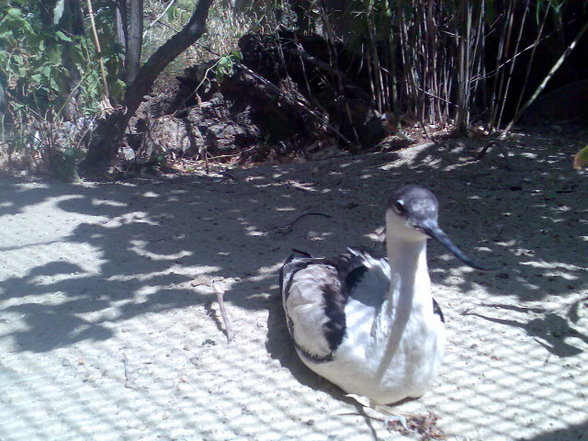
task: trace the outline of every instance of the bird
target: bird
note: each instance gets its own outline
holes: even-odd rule
[[[346,252],[334,257],[314,257],[307,252],[295,250],[280,268],[279,283],[287,327],[292,338],[296,352],[304,364],[317,374],[335,384],[348,394],[368,398],[371,403],[385,405],[421,397],[432,384],[439,373],[445,346],[444,316],[440,307],[431,294],[431,284],[426,257],[427,239],[434,238],[464,263],[479,270],[489,270],[469,258],[455,245],[438,225],[439,201],[429,189],[415,185],[406,185],[391,193],[385,212],[385,245],[387,257],[378,257],[371,250],[362,248],[348,248]]]

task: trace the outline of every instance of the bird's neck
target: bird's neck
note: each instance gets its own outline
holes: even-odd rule
[[[387,251],[390,268],[390,285],[387,298],[390,302],[392,307],[399,308],[406,304],[409,305],[416,301],[423,300],[423,297],[430,297],[430,280],[428,271],[426,251],[427,245],[426,240],[418,241],[408,241],[392,237],[387,239]]]
[[[387,249],[390,268],[390,285],[384,302],[376,318],[372,332],[374,337],[387,347],[385,353],[391,356],[395,353],[407,327],[408,322],[426,304],[432,304],[431,297],[431,289],[426,258],[426,241],[409,241],[398,239],[394,237],[387,237]],[[383,373],[387,367],[389,360],[382,360],[381,368]]]

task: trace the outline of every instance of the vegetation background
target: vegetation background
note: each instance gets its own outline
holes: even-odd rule
[[[281,89],[279,100],[290,94],[301,110],[312,117],[316,137],[334,137],[339,147],[356,153],[365,147],[358,127],[367,119],[383,121],[384,135],[410,139],[411,126],[427,137],[454,132],[484,136],[507,133],[539,96],[568,84],[581,84],[560,99],[563,114],[570,95],[585,108],[588,100],[588,39],[588,1],[550,0],[483,1],[450,0],[423,1],[413,0],[254,0],[196,0],[44,0],[39,2],[5,1],[0,2],[0,65],[1,151],[6,166],[48,171],[65,180],[77,179],[78,170],[105,172],[117,158],[127,135],[137,131],[130,123],[146,95],[161,92],[173,94],[176,77],[194,65],[210,62],[199,84],[233,74],[233,68],[245,65],[237,43],[244,35],[262,35],[271,39],[281,58],[274,60],[281,82],[256,71],[258,82],[269,81]],[[283,79],[293,77],[286,57],[294,54],[303,66],[312,66],[317,74],[285,87]],[[330,100],[340,105],[342,115],[334,116],[319,97],[327,91]],[[314,54],[303,43],[314,37],[322,49]],[[154,157],[166,152],[149,152]],[[364,107],[353,106],[360,99]],[[584,164],[578,155],[577,166]]]

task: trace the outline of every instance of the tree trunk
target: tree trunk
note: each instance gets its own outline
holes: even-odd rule
[[[131,84],[135,79],[139,71],[142,45],[143,23],[143,0],[130,0],[130,8],[128,20],[128,37],[126,47],[125,61],[126,71],[126,84]]]
[[[81,90],[77,87],[81,80],[82,76],[72,57],[71,52],[75,43],[69,42],[63,42],[62,61],[69,74],[69,82],[71,89],[69,92],[67,101],[63,109],[65,118],[69,120],[74,120],[79,112],[77,101]],[[63,31],[68,35],[81,36],[84,34],[84,29],[81,4],[79,0],[70,0],[65,3],[63,17],[59,23],[59,29]]]
[[[123,50],[123,54],[121,56],[123,60],[123,66],[125,63],[125,57],[127,50],[128,33],[127,28],[127,7],[126,0],[115,0],[115,16],[116,36],[116,40],[121,46]],[[120,78],[123,80],[126,78],[126,72],[123,72]]]
[[[198,0],[193,13],[187,25],[178,33],[170,38],[164,45],[159,48],[139,70],[135,79],[127,88],[124,101],[124,106],[99,121],[97,126],[91,136],[87,156],[80,166],[86,170],[92,170],[96,172],[102,172],[111,164],[115,157],[125,132],[128,123],[149,91],[157,77],[169,63],[196,41],[206,32],[205,26],[208,12],[213,0]]]
[[[54,11],[58,0],[40,0],[40,16],[43,29],[46,30],[50,29],[53,25],[54,17]]]

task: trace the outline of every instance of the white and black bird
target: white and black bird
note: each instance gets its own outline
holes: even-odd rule
[[[454,245],[438,225],[438,201],[428,189],[412,185],[397,190],[389,200],[386,212],[386,244],[387,258],[377,258],[367,251],[350,248],[347,253],[331,258],[314,258],[304,253],[297,253],[289,257],[280,271],[280,285],[287,324],[299,357],[313,371],[337,385],[347,393],[364,396],[379,404],[390,404],[406,398],[416,398],[422,396],[435,379],[440,367],[445,345],[444,319],[440,307],[432,297],[426,254],[426,243],[428,238],[436,239],[463,262],[477,269],[485,269],[468,258]]]

